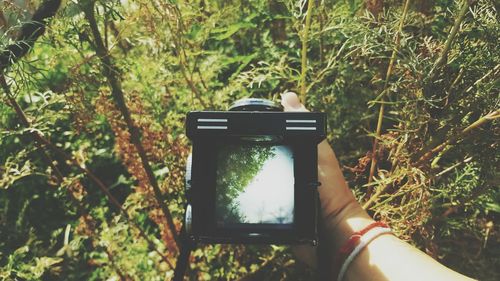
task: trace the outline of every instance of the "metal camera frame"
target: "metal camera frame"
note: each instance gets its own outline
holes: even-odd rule
[[[326,115],[322,113],[300,112],[283,112],[282,108],[271,101],[263,99],[245,99],[237,101],[228,111],[197,111],[188,113],[186,121],[187,136],[192,140],[193,150],[187,161],[186,174],[186,196],[187,200],[184,223],[180,235],[182,243],[174,272],[173,281],[183,280],[191,252],[198,242],[205,243],[254,243],[277,244],[310,244],[315,245],[319,242],[317,236],[318,197],[317,188],[320,184],[317,178],[317,144],[326,137]],[[290,227],[278,228],[269,225],[249,224],[244,227],[219,228],[215,222],[216,171],[216,157],[218,148],[229,143],[249,143],[263,141],[268,143],[290,145],[294,155],[294,222]]]
[[[317,177],[317,144],[326,136],[326,118],[324,113],[304,112],[282,112],[282,109],[271,101],[260,99],[245,99],[237,102],[227,111],[197,111],[188,113],[186,123],[187,136],[191,139],[193,148],[187,171],[186,192],[187,201],[185,227],[187,236],[194,242],[211,243],[311,244],[315,245],[317,241],[317,207],[318,201],[317,188],[319,184]],[[227,144],[262,143],[290,146],[293,152],[294,164],[294,222],[288,225],[270,224],[243,224],[229,227],[217,225],[215,217],[216,187],[216,162],[218,150]]]

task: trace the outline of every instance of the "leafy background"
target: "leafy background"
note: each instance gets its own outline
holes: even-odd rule
[[[241,97],[260,97],[277,100],[284,91],[298,91],[309,109],[328,113],[329,140],[337,153],[350,186],[362,204],[374,217],[388,221],[397,234],[444,264],[467,275],[484,280],[500,280],[499,233],[499,117],[500,28],[497,1],[416,0],[412,1],[368,0],[314,1],[261,0],[257,1],[91,0],[5,0],[0,3],[1,94],[0,118],[0,280],[170,280],[178,250],[174,228],[179,229],[183,205],[183,170],[190,147],[184,132],[184,116],[190,110],[223,109]],[[316,274],[293,256],[288,247],[279,246],[216,245],[199,247],[190,258],[189,280],[310,280]],[[30,20],[42,14],[41,25]],[[19,48],[30,52],[25,55],[12,52]],[[33,27],[31,36],[25,27]],[[58,12],[50,18],[50,10]]]

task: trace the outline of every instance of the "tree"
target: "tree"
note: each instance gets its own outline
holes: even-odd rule
[[[262,168],[263,164],[275,154],[271,145],[251,145],[253,144],[237,145],[232,144],[221,148],[217,157],[216,204],[217,221],[222,221],[225,223],[244,223],[246,219],[244,215],[239,210],[235,199],[241,194]]]

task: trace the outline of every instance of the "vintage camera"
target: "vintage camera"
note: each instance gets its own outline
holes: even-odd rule
[[[192,154],[188,160],[186,179],[186,189],[187,205],[185,219],[185,232],[191,241],[206,243],[246,243],[291,244],[317,243],[317,208],[318,204],[317,153],[317,144],[326,137],[326,117],[324,113],[304,112],[283,112],[281,107],[268,100],[251,98],[238,101],[227,111],[196,111],[188,113],[186,123],[187,135],[192,142]]]

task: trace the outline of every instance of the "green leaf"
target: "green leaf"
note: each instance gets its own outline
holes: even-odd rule
[[[230,37],[241,29],[251,28],[255,28],[257,26],[253,23],[249,22],[239,22],[241,23],[236,23],[223,28],[218,28],[213,30],[212,33],[222,33],[220,34],[215,36],[214,38],[219,41],[224,40]]]
[[[201,30],[202,32],[202,26],[198,24],[193,24],[190,29],[188,33],[186,34],[188,38],[193,39],[195,39],[199,34]]]
[[[493,203],[491,202],[486,204],[486,210],[491,211],[498,213],[500,213],[500,204],[496,203]]]
[[[154,171],[154,173],[156,177],[160,177],[164,176],[169,173],[170,170],[169,170],[168,166],[165,166],[165,167],[158,170]]]

